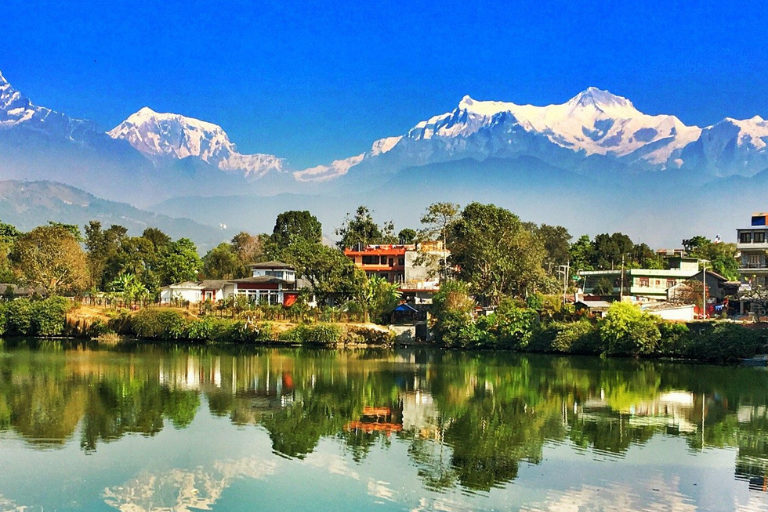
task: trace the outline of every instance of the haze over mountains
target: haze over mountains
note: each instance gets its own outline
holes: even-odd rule
[[[745,223],[752,210],[764,208],[765,172],[768,167],[768,122],[757,116],[745,120],[725,119],[709,127],[687,126],[674,115],[646,115],[627,99],[592,87],[560,105],[536,106],[497,101],[477,101],[466,95],[452,111],[421,121],[401,135],[379,138],[367,152],[305,169],[297,169],[278,155],[240,153],[221,126],[176,114],[156,112],[145,106],[110,131],[102,131],[93,124],[34,104],[0,75],[0,180],[48,180],[74,186],[104,198],[128,203],[213,226],[222,224],[254,231],[270,230],[276,214],[289,209],[311,209],[324,223],[327,234],[342,222],[344,213],[363,203],[375,208],[378,220],[394,219],[399,227],[416,226],[419,213],[432,201],[494,201],[528,220],[566,225],[574,235],[619,230],[654,245],[679,245],[680,238],[700,233],[711,237],[718,233],[729,241],[733,229]]]

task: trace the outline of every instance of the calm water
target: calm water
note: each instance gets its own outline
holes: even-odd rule
[[[768,373],[764,370],[577,358],[423,351],[357,351],[176,349],[156,347],[100,351],[47,343],[0,348],[0,510],[26,511],[51,510],[148,511],[243,510],[423,511],[487,510],[566,511],[585,510],[757,510],[768,511]]]

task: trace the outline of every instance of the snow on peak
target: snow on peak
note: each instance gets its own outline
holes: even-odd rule
[[[589,155],[594,154],[624,156],[653,143],[655,149],[643,153],[642,158],[654,164],[665,163],[672,153],[697,138],[701,131],[698,127],[687,127],[674,116],[650,116],[638,111],[628,99],[594,87],[590,87],[564,103],[544,106],[520,105],[511,102],[489,101],[479,101],[468,96],[464,96],[454,111],[431,118],[418,124],[408,132],[408,137],[417,140],[469,137],[481,130],[488,130],[512,122],[528,132],[544,136],[556,145]]]
[[[239,153],[222,128],[218,125],[193,118],[171,113],[159,113],[148,107],[144,107],[107,133],[111,138],[125,140],[143,154],[153,159],[179,159],[194,157],[211,164],[226,172],[241,172],[247,177],[258,178],[272,171],[283,172],[284,161],[272,155],[263,154],[245,155]]]
[[[7,129],[22,125],[31,130],[47,133],[55,137],[61,137],[72,141],[79,142],[83,133],[95,130],[95,125],[89,121],[74,119],[63,114],[44,107],[36,106],[25,96],[11,85],[0,72],[0,129]]]

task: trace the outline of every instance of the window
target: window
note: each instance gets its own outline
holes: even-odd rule
[[[639,280],[638,286],[643,287],[649,287],[650,285],[649,278],[645,277],[642,277],[638,278],[638,282]]]
[[[754,232],[754,240],[753,238],[754,243],[764,243],[765,241],[765,232],[763,231],[756,231],[758,232]]]
[[[740,243],[751,243],[752,239],[752,233],[750,232],[743,232],[741,233],[740,234]]]
[[[379,262],[379,257],[377,256],[362,256],[362,264],[365,265],[377,265]]]
[[[380,260],[381,265],[386,265],[387,263],[387,258],[386,256],[382,256],[381,255]]]
[[[398,257],[398,265],[402,266],[405,265],[405,259],[404,257],[400,257],[399,259]]]
[[[668,289],[669,288],[676,286],[677,283],[675,279],[667,279],[666,285]]]

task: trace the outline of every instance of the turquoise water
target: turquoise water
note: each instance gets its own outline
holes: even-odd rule
[[[768,510],[768,372],[762,369],[507,354],[401,350],[316,351],[295,349],[236,350],[154,347],[111,350],[32,342],[0,349],[0,510],[177,511],[215,510],[452,511],[518,510],[535,511],[616,510]]]

